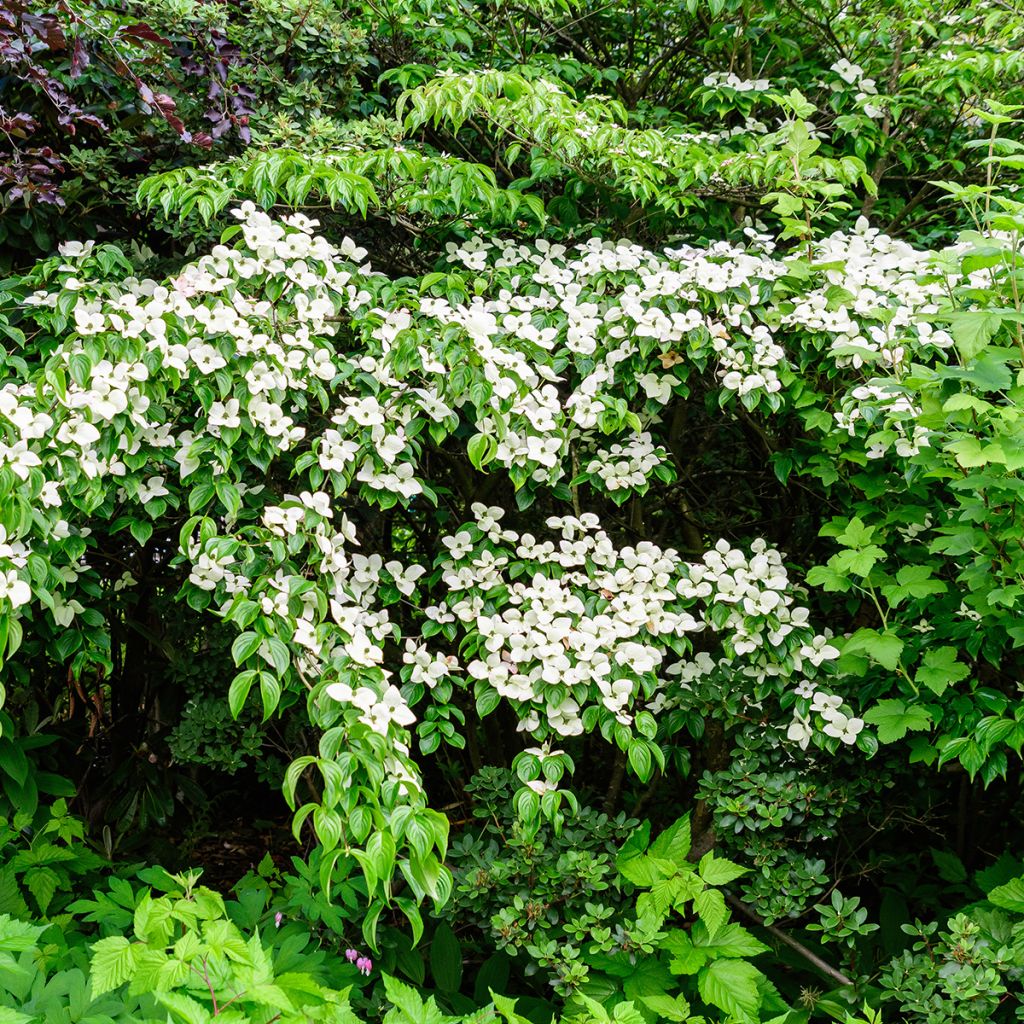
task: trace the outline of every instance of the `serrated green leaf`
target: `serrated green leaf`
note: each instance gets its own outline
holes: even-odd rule
[[[746,873],[750,870],[723,858],[717,857],[710,851],[702,857],[698,867],[698,872],[706,884],[713,886],[720,886],[725,885]]]
[[[759,985],[763,975],[757,968],[745,961],[736,959],[719,959],[710,963],[698,973],[698,988],[702,999],[707,1003],[723,1011],[745,1024],[756,1024],[761,1000]]]
[[[918,705],[909,705],[900,699],[887,699],[879,702],[865,713],[863,717],[864,721],[877,727],[879,742],[890,743],[900,740],[911,730],[920,731],[929,729],[933,725],[931,715],[927,709]]]
[[[91,948],[90,968],[91,991],[94,998],[117,988],[129,980],[133,975],[139,955],[145,947],[140,944],[133,944],[125,936],[111,936],[95,942]]]
[[[694,909],[710,934],[714,934],[727,920],[729,914],[723,893],[716,889],[706,889],[694,896],[693,903]]]

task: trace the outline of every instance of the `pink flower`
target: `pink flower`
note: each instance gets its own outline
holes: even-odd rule
[[[274,920],[276,928],[280,928],[283,920],[283,912],[276,912]]]
[[[373,964],[371,959],[367,957],[360,957],[356,962],[357,970],[365,976],[369,976],[371,972]]]
[[[350,948],[345,951],[346,958],[350,963],[354,962],[358,959],[360,955],[357,950]]]

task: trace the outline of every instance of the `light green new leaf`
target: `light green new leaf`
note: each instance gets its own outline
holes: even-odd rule
[[[698,973],[698,986],[702,1000],[745,1023],[754,1024],[757,1020],[761,999],[759,984],[763,976],[759,970],[746,961],[735,959],[720,959],[709,964]]]
[[[528,1020],[519,1014],[515,1012],[515,1000],[499,994],[492,990],[489,990],[490,994],[496,1013],[508,1024],[531,1024]]]
[[[892,634],[880,633],[875,629],[858,629],[842,646],[842,658],[854,655],[865,656],[886,669],[894,670],[898,667],[904,645],[902,640]]]
[[[649,1009],[655,1012],[661,1019],[682,1024],[690,1020],[690,1007],[688,1002],[681,996],[672,997],[664,993],[639,997],[641,1003]]]
[[[209,1024],[213,1019],[210,1011],[195,1000],[181,993],[166,992],[157,994],[156,998],[169,1012],[168,1020],[177,1024]]]
[[[679,929],[670,931],[660,942],[660,947],[671,955],[669,966],[672,973],[679,975],[694,975],[710,960],[710,954],[706,948],[696,946],[688,933]]]
[[[697,868],[701,877],[707,885],[718,886],[725,885],[746,873],[750,870],[740,866],[724,858],[716,858],[712,850],[702,857]]]
[[[91,990],[94,998],[119,987],[132,977],[141,953],[145,948],[142,944],[133,944],[125,936],[111,936],[95,942],[92,947],[91,966]]]
[[[748,958],[766,952],[769,948],[744,927],[736,923],[728,923],[719,928],[714,934],[708,934],[703,927],[694,926],[693,933],[694,945],[708,954],[709,958]]]
[[[933,725],[931,715],[926,708],[916,705],[909,705],[900,699],[889,699],[881,701],[864,714],[864,721],[877,727],[879,742],[890,743],[900,740],[910,731],[920,731],[929,729]]]
[[[706,926],[710,934],[714,934],[726,922],[729,913],[722,892],[716,889],[705,889],[693,899],[694,908],[700,919]]]
[[[46,926],[37,926],[18,920],[7,914],[1,914],[0,919],[0,951],[7,952],[21,952],[32,949],[36,946],[38,937],[46,930]]]
[[[445,1016],[441,1013],[432,997],[425,1002],[415,989],[388,975],[384,975],[386,997],[392,1004],[393,1008],[384,1018],[385,1024],[444,1024]]]
[[[1002,325],[1000,316],[984,311],[969,311],[948,314],[949,330],[964,361],[973,359],[985,350]]]
[[[991,890],[987,895],[988,901],[1001,908],[1018,913],[1024,913],[1024,877],[1018,877]]]
[[[970,673],[969,667],[957,661],[957,650],[950,646],[943,646],[938,648],[930,649],[926,652],[924,658],[915,675],[915,682],[926,686],[939,696],[949,685],[964,680]]]

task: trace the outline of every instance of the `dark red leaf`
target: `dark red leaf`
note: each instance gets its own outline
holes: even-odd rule
[[[74,42],[70,72],[70,77],[75,78],[80,77],[84,69],[90,65],[90,58],[87,50],[84,44],[80,38],[76,38]]]
[[[157,43],[165,47],[171,47],[171,41],[158,33],[151,27],[147,24],[141,23],[137,23],[121,30],[120,34],[127,37],[150,42]]]

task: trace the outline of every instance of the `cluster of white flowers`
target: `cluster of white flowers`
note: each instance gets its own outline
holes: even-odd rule
[[[504,273],[497,300],[474,299],[468,307],[453,307],[445,300],[423,299],[420,309],[446,323],[462,323],[486,367],[501,352],[499,365],[486,371],[494,392],[478,429],[499,437],[496,460],[507,467],[521,466],[537,480],[556,480],[564,470],[567,443],[581,439],[590,448],[600,439],[593,434],[604,412],[615,408],[624,374],[634,375],[644,397],[660,406],[671,401],[678,379],[663,371],[689,358],[719,357],[724,386],[735,391],[771,394],[780,388],[775,368],[786,355],[747,308],[770,283],[787,274],[786,264],[771,257],[772,241],[751,231],[752,250],[722,242],[701,250],[687,245],[666,251],[663,259],[632,243],[592,240],[571,250],[539,242],[533,247],[496,239],[477,238],[449,247],[448,260],[479,272],[489,266]],[[636,485],[658,465],[642,432],[640,441],[630,437],[593,456],[593,475],[607,490]],[[562,346],[571,362],[588,368],[568,395],[555,387],[565,376],[552,377],[547,362],[526,362],[523,340],[554,360]],[[721,306],[721,315],[707,315],[708,298],[743,289],[749,302]],[[730,331],[745,337],[743,348],[729,346]],[[641,356],[654,342],[657,361]],[[623,459],[624,453],[639,455],[642,448],[645,458]],[[589,293],[591,283],[601,283],[600,293]],[[676,308],[680,299],[691,307]]]
[[[835,738],[848,745],[854,744],[858,736],[863,730],[865,724],[862,719],[843,711],[843,701],[841,697],[820,692],[815,692],[811,700],[810,711],[818,714],[823,723],[822,732],[827,736]],[[787,737],[800,745],[805,750],[814,732],[814,721],[810,714],[804,715],[796,712],[793,720],[787,730]]]
[[[325,689],[327,696],[334,700],[357,707],[360,712],[359,721],[381,735],[387,735],[392,722],[404,728],[415,723],[415,716],[409,708],[396,686],[390,685],[381,696],[374,689],[364,686],[354,690],[346,683],[329,684]]]
[[[588,706],[629,727],[640,709],[654,713],[683,703],[694,679],[744,664],[751,687],[771,676],[782,684],[793,675],[802,679],[838,656],[838,650],[809,628],[807,608],[794,607],[792,588],[778,552],[757,540],[749,556],[722,540],[697,563],[686,563],[676,551],[645,542],[617,549],[593,514],[548,518],[547,525],[557,538],[543,540],[502,527],[503,509],[473,505],[475,521],[443,540],[448,554],[439,562],[448,594],[443,604],[427,612],[434,621],[457,621],[477,653],[465,665],[465,674],[514,704],[523,729],[543,738],[551,732],[565,737],[582,733]],[[408,643],[406,660],[420,679],[430,670],[441,676],[453,672],[453,659],[432,655],[418,644]],[[678,657],[690,648],[684,637],[709,630],[717,635],[724,652],[717,663],[704,651],[689,659]],[[508,595],[494,607],[493,594]]]
[[[632,490],[644,487],[653,468],[665,459],[666,452],[654,444],[649,433],[645,432],[627,440],[625,444],[614,443],[607,450],[600,450],[597,455],[586,467],[587,473],[598,477],[607,491],[627,489]]]
[[[947,289],[945,280],[934,272],[933,254],[916,249],[871,227],[866,219],[860,217],[852,233],[835,233],[817,244],[817,257],[827,268],[819,285],[795,299],[792,309],[781,316],[783,326],[800,327],[831,337],[830,350],[837,365],[858,368],[869,363],[899,371],[922,349],[947,349],[953,344],[950,334],[933,328],[924,318],[936,312]],[[844,299],[839,303],[828,294],[835,289]]]
[[[785,354],[783,349],[773,341],[770,331],[764,324],[743,330],[750,340],[741,348],[729,342],[724,331],[714,332],[712,344],[719,358],[721,368],[719,372],[724,387],[742,396],[754,391],[762,391],[768,395],[781,390],[782,384],[774,368],[784,361]]]
[[[650,707],[657,712],[686,704],[701,681],[728,680],[732,691],[738,678],[744,680],[746,697],[752,708],[758,703],[751,697],[772,680],[801,697],[828,696],[836,708],[843,706],[842,698],[834,697],[819,689],[819,683],[811,678],[821,665],[839,658],[839,650],[830,643],[830,635],[811,632],[808,608],[795,604],[793,589],[780,555],[760,539],[753,542],[750,556],[721,539],[698,563],[689,565],[678,589],[682,596],[702,601],[709,610],[718,604],[728,610],[725,616],[705,612],[702,620],[721,637],[725,653],[717,659],[703,651],[669,665],[664,674],[676,680],[676,686],[662,688]],[[828,737],[828,718],[795,713],[789,728],[789,738],[803,741],[804,735],[793,734],[798,724],[804,723],[808,741],[816,726]]]
[[[862,67],[844,58],[831,65],[830,70],[836,74],[843,84],[854,86],[857,90],[855,97],[856,101],[867,116],[877,119],[883,117],[885,112],[883,105],[871,99],[877,96],[878,92],[875,80],[865,76],[865,72]],[[843,85],[833,81],[830,86],[837,92],[843,89]]]
[[[909,458],[933,441],[900,382],[911,362],[942,358],[953,339],[929,324],[950,283],[923,253],[859,223],[853,232],[828,237],[788,259],[753,226],[744,244],[677,245],[656,254],[630,241],[593,239],[573,245],[477,238],[449,248],[448,260],[472,272],[473,294],[388,283],[364,264],[366,253],[348,239],[333,247],[300,215],[278,222],[249,205],[239,210],[241,244],[217,247],[168,281],[89,282],[90,245],[68,246],[55,288],[28,298],[33,314],[53,317],[61,294],[73,322],[39,379],[0,385],[0,471],[20,483],[28,513],[0,537],[0,609],[48,616],[65,627],[89,609],[98,573],[87,564],[87,530],[73,521],[105,491],[145,523],[168,507],[214,507],[221,535],[193,537],[185,544],[191,587],[222,612],[248,600],[278,631],[251,655],[279,672],[284,636],[297,672],[331,681],[331,694],[395,752],[385,771],[403,786],[418,785],[403,731],[416,721],[386,662],[385,647],[399,637],[385,605],[401,600],[414,604],[427,570],[377,553],[357,553],[355,529],[342,511],[357,497],[377,505],[433,501],[425,438],[440,444],[455,432],[489,437],[488,463],[504,468],[517,486],[551,485],[584,468],[592,486],[622,498],[686,455],[665,439],[666,408],[701,379],[719,382],[721,401],[778,409],[801,356],[814,348],[835,372],[835,430],[862,439],[868,458]],[[430,627],[474,637],[476,652],[462,660],[422,638],[405,639],[402,679],[435,694],[468,681],[513,703],[527,732],[571,735],[594,726],[588,715],[629,728],[639,712],[678,706],[710,678],[733,678],[756,704],[769,682],[803,702],[791,726],[799,742],[805,727],[847,743],[856,740],[858,720],[817,681],[837,653],[826,634],[812,630],[777,555],[759,542],[746,553],[722,543],[695,565],[649,543],[618,548],[588,514],[548,522],[560,539],[541,539],[504,528],[500,510],[479,507],[475,522],[447,537],[439,568],[445,596],[423,610]],[[293,494],[281,494],[262,473],[283,456],[294,473]],[[46,562],[45,600],[29,610],[39,565],[28,567],[35,552]],[[106,589],[120,594],[134,579],[127,573]],[[685,637],[700,632],[704,650],[692,653]],[[259,481],[241,479],[245,465],[260,467]]]
[[[739,92],[764,92],[771,88],[771,82],[766,79],[758,79],[754,80],[742,79],[733,72],[713,72],[704,77],[703,84],[706,88],[717,89],[729,89]]]
[[[94,251],[88,243],[64,246],[60,288],[79,297],[70,312],[75,327],[55,353],[64,370],[44,384],[8,382],[0,390],[0,464],[21,481],[38,480],[38,505],[49,517],[48,538],[19,538],[20,550],[50,553],[61,621],[88,600],[71,592],[90,569],[79,554],[60,562],[59,538],[82,533],[60,517],[67,497],[92,481],[116,483],[118,499],[158,513],[193,480],[223,483],[241,500],[258,492],[226,472],[232,446],[243,442],[261,465],[303,443],[313,507],[300,500],[265,503],[262,521],[270,534],[288,539],[309,512],[327,523],[330,503],[356,486],[369,501],[420,499],[423,423],[443,436],[468,415],[476,431],[493,438],[493,459],[519,483],[552,484],[569,471],[569,448],[579,454],[594,486],[617,495],[642,487],[668,455],[659,443],[660,413],[682,387],[672,368],[712,365],[723,389],[748,403],[778,402],[789,332],[816,337],[838,368],[875,369],[881,380],[854,380],[834,404],[837,429],[866,436],[868,457],[910,457],[931,441],[897,384],[908,363],[950,347],[951,337],[928,324],[949,283],[931,268],[932,255],[882,235],[865,222],[815,244],[814,258],[823,268],[777,304],[773,285],[790,272],[770,238],[749,227],[747,244],[682,245],[655,254],[629,241],[590,240],[573,246],[477,238],[450,247],[448,259],[492,282],[483,293],[463,300],[408,293],[408,301],[374,306],[378,278],[363,261],[367,253],[348,239],[333,247],[300,214],[277,222],[248,203],[237,211],[243,244],[217,247],[166,283],[132,279],[92,286],[80,269]],[[226,548],[192,544],[192,584],[209,593],[242,594],[253,579]],[[29,602],[27,567],[0,552],[1,600],[19,609]],[[384,633],[381,622],[348,640],[362,661],[372,665]],[[310,536],[325,567],[347,562],[343,549],[328,531]],[[336,333],[346,320],[361,339],[353,355],[340,353]],[[329,423],[309,438],[309,408],[318,403],[329,408]],[[26,302],[43,310],[53,310],[59,293],[41,290]],[[314,623],[298,628],[304,649],[316,648]],[[283,290],[276,303],[265,297],[267,281]],[[630,423],[623,419],[623,395],[633,394]]]

